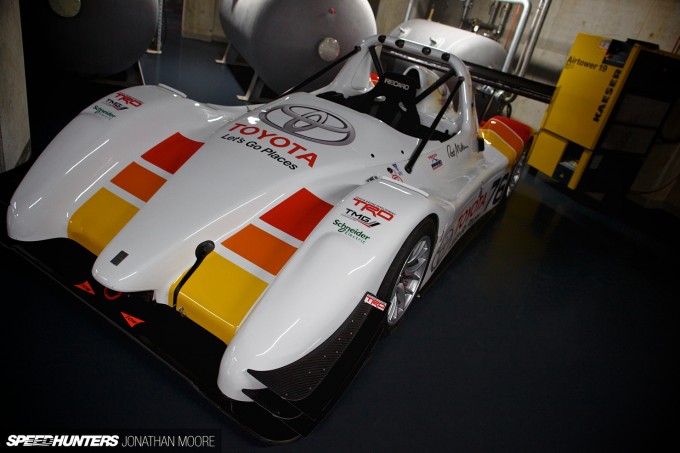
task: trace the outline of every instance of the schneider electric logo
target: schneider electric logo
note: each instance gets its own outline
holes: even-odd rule
[[[361,230],[353,228],[337,219],[335,219],[333,223],[334,226],[338,227],[338,232],[345,234],[345,235],[362,243],[365,243],[370,237]]]

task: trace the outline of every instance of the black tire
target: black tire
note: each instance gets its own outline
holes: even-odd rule
[[[410,234],[398,252],[387,272],[385,277],[378,290],[377,297],[382,300],[390,302],[386,315],[384,332],[387,336],[394,331],[402,321],[404,314],[415,299],[421,286],[423,278],[427,271],[434,246],[434,239],[436,235],[436,228],[435,221],[428,217],[421,222]]]

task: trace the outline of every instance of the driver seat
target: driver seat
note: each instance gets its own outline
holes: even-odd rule
[[[357,111],[368,114],[384,122],[404,134],[415,136],[420,128],[420,119],[415,102],[416,92],[419,87],[419,80],[408,75],[390,72],[385,72],[374,88],[367,92],[348,99],[348,106]]]

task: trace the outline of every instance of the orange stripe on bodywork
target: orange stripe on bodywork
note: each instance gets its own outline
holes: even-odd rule
[[[253,225],[248,225],[231,237],[222,242],[222,245],[251,262],[270,273],[276,275],[290,258],[297,249],[278,238]]]
[[[321,220],[331,209],[332,205],[324,201],[307,190],[301,189],[268,212],[261,216],[261,220],[277,228],[291,236],[303,242]]]
[[[533,128],[523,123],[508,117],[500,116],[496,116],[491,119],[501,122],[510,128],[522,141],[523,147],[529,140],[534,132]]]
[[[495,148],[505,156],[508,160],[507,168],[512,167],[517,159],[519,152],[511,147],[497,132],[491,129],[480,129],[480,133],[484,140]]]
[[[106,189],[102,188],[73,213],[68,222],[67,231],[68,237],[77,242],[96,255],[99,255],[104,248],[111,240],[137,212],[138,208]]]
[[[484,140],[492,145],[507,157],[509,161],[509,166],[512,166],[521,154],[526,144],[529,140],[533,132],[532,128],[524,124],[506,117],[496,116],[487,121],[480,129],[480,133]]]
[[[132,162],[113,178],[111,182],[131,194],[143,201],[147,202],[166,181],[166,179],[158,175],[136,163]]]
[[[143,159],[172,174],[176,172],[204,143],[195,141],[188,138],[177,132],[158,144],[142,155]]]

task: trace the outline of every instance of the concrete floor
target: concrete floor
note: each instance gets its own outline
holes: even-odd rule
[[[276,451],[638,451],[664,444],[677,451],[679,370],[678,219],[662,212],[646,210],[627,202],[615,212],[567,193],[540,175],[525,175],[512,199],[463,250],[411,310],[398,332],[378,344],[371,359],[328,416],[309,437]],[[83,304],[71,298],[60,287],[0,247],[3,286],[4,416],[3,434],[119,433],[140,430],[141,435],[176,430],[217,433],[224,451],[257,451],[263,449],[176,373]],[[169,32],[161,55],[143,55],[140,64],[147,84],[165,82],[199,101],[234,105],[244,89],[228,66],[215,64],[225,45],[180,39]],[[34,147],[39,149],[84,106],[117,87],[44,72],[32,75],[29,96]],[[1,186],[4,201],[8,190],[5,175]]]

